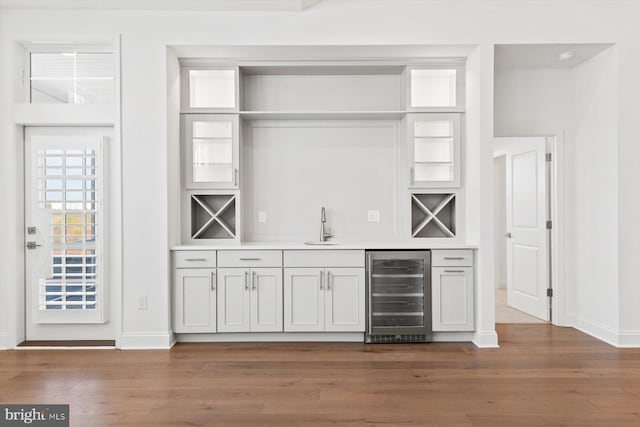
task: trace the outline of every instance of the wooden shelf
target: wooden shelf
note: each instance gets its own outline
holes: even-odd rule
[[[245,119],[250,119],[254,120],[261,119],[273,119],[277,120],[294,119],[345,119],[349,120],[370,119],[400,119],[406,115],[406,111],[397,111],[389,110],[387,111],[240,111],[240,116]]]

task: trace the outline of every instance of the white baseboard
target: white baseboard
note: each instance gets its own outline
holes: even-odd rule
[[[433,332],[432,337],[432,342],[472,342],[473,338],[473,332]]]
[[[477,331],[473,334],[472,343],[476,345],[479,348],[499,348],[498,341],[498,336],[495,330],[493,331]]]
[[[640,348],[640,331],[626,331],[618,333],[618,347],[629,348]]]
[[[0,350],[6,350],[10,349],[9,345],[8,344],[8,335],[6,334],[0,334]]]
[[[186,334],[176,334],[176,338],[177,342],[360,342],[364,342],[364,332],[358,332],[353,333],[347,332],[336,332],[332,333],[326,332],[273,332],[271,333],[227,333],[205,334],[198,333]]]
[[[124,334],[116,339],[116,348],[124,350],[134,350],[157,349],[170,349],[175,343],[174,335],[169,333],[150,333],[148,334]]]
[[[619,345],[619,333],[605,325],[600,323],[585,319],[579,316],[575,316],[573,319],[573,327],[585,333],[609,344],[618,347]]]

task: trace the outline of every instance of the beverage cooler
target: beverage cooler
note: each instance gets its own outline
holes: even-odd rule
[[[367,316],[366,343],[429,342],[432,335],[431,298],[431,251],[367,251],[366,256],[366,286],[367,298],[366,302]]]

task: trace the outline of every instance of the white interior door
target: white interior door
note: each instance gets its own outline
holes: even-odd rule
[[[25,295],[26,311],[26,339],[32,341],[47,340],[112,340],[115,336],[115,329],[109,320],[107,274],[104,251],[107,222],[104,214],[106,197],[104,157],[111,128],[26,128],[25,133],[25,192],[26,290]]]
[[[507,212],[506,216],[507,224],[507,284],[508,292],[507,301],[510,306],[531,315],[547,321],[550,319],[549,302],[547,295],[548,279],[547,272],[546,187],[545,158],[545,138],[510,138],[506,147],[506,175],[507,193],[506,198]]]

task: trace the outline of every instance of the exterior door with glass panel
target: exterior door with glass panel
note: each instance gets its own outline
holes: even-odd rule
[[[410,188],[460,187],[460,115],[453,113],[436,113],[426,114],[410,114],[408,120],[409,146]]]
[[[239,115],[210,115],[195,114],[184,116],[183,124],[185,144],[185,185],[187,189],[238,189],[239,181]]]
[[[25,134],[25,174],[26,310],[26,340],[101,340],[114,339],[114,329],[109,322],[103,248],[107,229],[104,216],[106,199],[104,156],[111,130],[107,128],[27,128]]]

